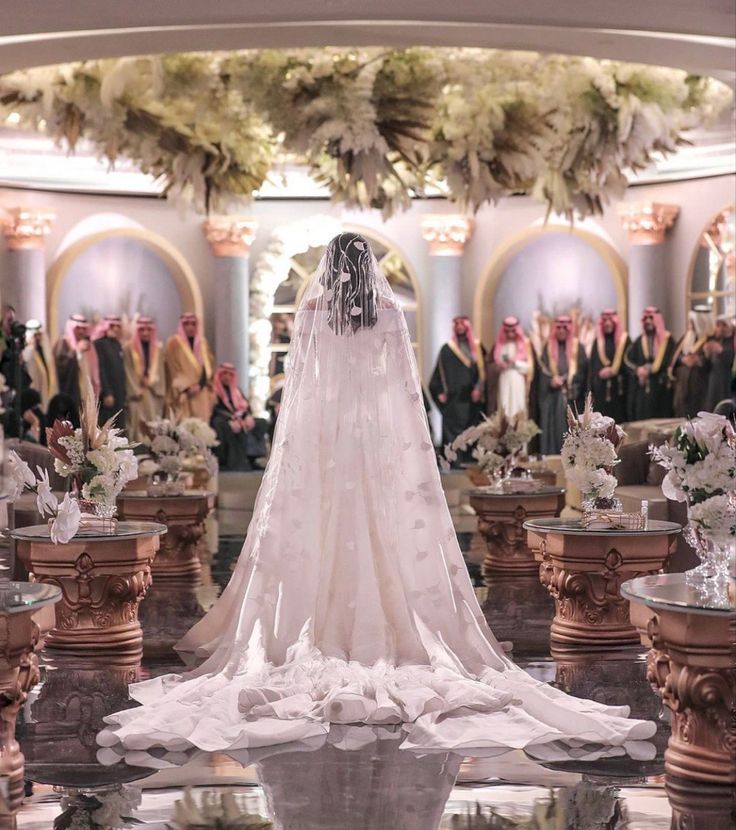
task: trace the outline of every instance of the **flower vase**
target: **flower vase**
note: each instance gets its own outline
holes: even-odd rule
[[[688,524],[683,533],[685,540],[694,550],[700,560],[700,564],[685,573],[687,582],[691,584],[700,584],[706,581],[724,585],[733,578],[736,556],[736,548],[733,543],[723,543],[717,542],[707,536],[691,524]]]
[[[490,489],[494,492],[503,492],[506,484],[510,478],[515,465],[515,457],[508,456],[501,465],[488,472],[488,476],[490,481]]]

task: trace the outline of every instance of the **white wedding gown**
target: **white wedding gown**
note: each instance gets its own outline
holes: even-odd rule
[[[144,705],[111,715],[97,742],[122,753],[152,748],[222,750],[273,745],[325,734],[335,722],[404,726],[403,749],[520,748],[560,741],[618,746],[653,736],[655,724],[627,719],[628,706],[610,707],[571,697],[532,678],[507,658],[484,620],[465,567],[441,485],[407,326],[371,253],[371,290],[378,306],[376,325],[338,334],[329,326],[323,263],[296,315],[289,370],[271,456],[256,502],[253,518],[234,574],[218,602],[177,646],[207,658],[193,673],[159,677],[131,686],[130,694]]]

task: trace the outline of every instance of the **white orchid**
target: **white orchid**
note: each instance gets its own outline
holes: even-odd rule
[[[11,450],[8,454],[7,465],[10,486],[8,490],[9,500],[14,501],[18,498],[25,488],[31,488],[36,486],[36,478],[29,466],[16,452]]]
[[[81,513],[78,501],[72,498],[67,492],[58,508],[57,513],[50,526],[50,536],[54,544],[66,544],[75,536],[79,528],[81,519]]]
[[[37,508],[41,516],[50,515],[55,515],[58,508],[58,500],[51,490],[48,471],[37,466],[38,478],[36,485],[37,503]]]

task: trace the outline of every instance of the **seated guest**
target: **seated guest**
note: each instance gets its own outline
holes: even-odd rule
[[[99,421],[101,425],[116,415],[115,426],[120,429],[125,429],[126,380],[122,342],[122,319],[117,315],[106,315],[99,330],[99,335],[94,341],[94,347],[97,353],[101,388],[99,394],[100,402]]]
[[[209,423],[212,415],[214,400],[212,389],[213,359],[207,342],[201,331],[200,322],[194,313],[181,314],[178,332],[167,340],[164,359],[167,383],[167,405],[177,418],[196,417]]]
[[[285,380],[282,376],[273,386],[273,390],[266,403],[266,408],[270,416],[269,434],[271,439],[273,439],[276,424],[280,410],[283,390]]]
[[[594,409],[613,419],[618,423],[623,423],[627,418],[626,405],[628,376],[622,360],[629,343],[628,333],[624,330],[615,309],[604,309],[598,319],[597,334],[590,353],[588,387],[593,397]]]
[[[140,424],[162,418],[165,398],[165,383],[163,361],[163,347],[157,336],[156,326],[151,317],[140,317],[136,322],[132,340],[124,349],[124,358],[127,388],[127,422],[128,433],[132,440],[140,440],[141,436]]]
[[[22,422],[22,429],[21,440],[39,444],[45,443],[45,434],[46,420],[41,405],[41,396],[37,390],[30,388],[22,392],[20,400],[20,406]]]
[[[688,325],[687,330],[677,343],[668,373],[673,386],[673,413],[675,417],[695,417],[698,411],[703,410],[706,394],[708,375],[703,350],[709,329],[710,317],[709,312],[690,311],[688,317]]]
[[[734,368],[734,327],[731,321],[725,316],[721,316],[716,320],[715,331],[703,346],[706,368],[708,373],[705,400],[705,411],[714,411],[719,402],[730,396],[732,376]]]
[[[658,308],[651,306],[644,309],[642,316],[642,333],[628,348],[624,358],[625,364],[630,373],[629,396],[629,420],[642,420],[654,418],[673,418],[673,396],[668,372],[675,350],[675,344]]]
[[[30,379],[30,386],[37,390],[41,399],[41,407],[47,409],[50,400],[57,392],[57,383],[55,366],[42,324],[39,320],[33,319],[26,322],[26,344],[22,356],[26,371]]]
[[[533,373],[533,363],[530,344],[524,334],[518,319],[510,315],[504,319],[496,342],[486,358],[486,410],[489,415],[501,408],[509,417],[521,412],[526,414],[528,410],[528,392]]]
[[[79,410],[73,398],[65,394],[61,393],[56,395],[50,400],[48,409],[46,413],[46,424],[51,427],[57,421],[68,421],[76,428],[80,427]],[[41,443],[46,444],[45,434]]]
[[[266,439],[268,427],[266,420],[254,418],[251,412],[249,403],[239,388],[235,365],[228,363],[224,363],[218,367],[214,377],[214,388],[217,398],[213,412],[211,424],[217,435],[219,445],[214,450],[220,464],[220,470],[245,470],[262,469],[256,460],[267,454]]]
[[[100,378],[97,351],[91,343],[88,319],[82,315],[74,314],[67,321],[64,334],[55,345],[53,351],[59,391],[72,399],[77,412],[79,412],[84,378],[88,378],[97,396],[100,392]]]
[[[567,430],[567,405],[582,411],[584,403],[587,375],[587,362],[584,350],[573,333],[572,319],[567,315],[560,315],[555,320],[548,340],[539,359],[539,369],[537,389],[541,435],[540,440],[541,453],[555,455],[560,453],[564,434]]]

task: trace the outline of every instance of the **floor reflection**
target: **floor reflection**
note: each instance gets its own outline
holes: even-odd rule
[[[173,816],[204,809],[223,812],[223,796],[230,814],[260,814],[272,822],[274,830],[564,830],[698,828],[721,830],[731,826],[732,795],[715,788],[693,789],[663,776],[663,753],[669,730],[660,701],[647,682],[642,654],[636,650],[604,655],[568,655],[556,661],[549,652],[547,634],[552,611],[546,592],[536,592],[539,583],[509,584],[506,580],[480,588],[484,612],[500,639],[513,641],[515,659],[535,676],[552,682],[568,693],[606,703],[629,703],[635,716],[659,721],[655,760],[639,761],[627,756],[603,758],[594,746],[564,753],[552,746],[537,754],[514,751],[494,756],[462,758],[451,753],[417,755],[399,750],[400,734],[387,729],[336,727],[324,740],[228,756],[221,753],[151,758],[106,766],[98,763],[95,736],[106,713],[128,706],[127,685],[132,681],[182,667],[172,645],[204,612],[229,578],[241,541],[225,539],[200,584],[162,585],[145,599],[141,613],[147,645],[142,664],[98,665],[46,657],[41,683],[32,693],[19,720],[18,736],[26,759],[26,773],[33,791],[17,820],[21,830],[73,827],[95,813],[95,819],[128,809],[139,821],[157,828],[190,826],[173,824]]]

